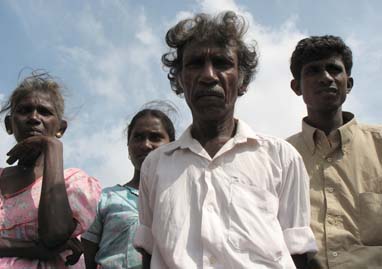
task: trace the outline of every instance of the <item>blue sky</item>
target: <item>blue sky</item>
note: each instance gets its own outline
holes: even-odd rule
[[[355,113],[359,121],[380,124],[382,120],[381,100],[382,92],[378,83],[382,69],[382,37],[380,27],[382,19],[379,13],[382,7],[382,1],[325,0],[321,1],[275,0],[205,0],[163,1],[145,0],[137,1],[107,0],[82,1],[2,0],[0,4],[0,31],[1,35],[0,50],[0,102],[4,101],[19,81],[19,73],[26,68],[45,69],[62,81],[66,87],[67,117],[69,121],[69,127],[63,139],[65,150],[65,167],[80,167],[101,180],[103,187],[128,181],[132,175],[132,167],[128,159],[127,149],[123,131],[129,119],[143,104],[152,100],[163,99],[172,101],[178,107],[179,113],[175,118],[178,136],[191,121],[190,113],[183,99],[172,93],[160,60],[161,55],[167,51],[164,41],[165,32],[179,20],[197,12],[215,13],[219,11],[231,9],[245,16],[250,24],[248,39],[256,39],[260,53],[260,65],[255,79],[250,86],[248,93],[238,100],[236,115],[246,121],[257,131],[283,137],[287,137],[300,129],[301,118],[305,115],[305,107],[301,98],[294,95],[289,86],[290,79],[289,62],[290,55],[299,40],[309,35],[333,34],[341,36],[353,50],[354,58],[353,76],[355,83],[344,108]],[[0,167],[5,165],[6,153],[14,143],[13,138],[7,135],[3,124],[0,129]],[[22,74],[29,74],[26,69]]]

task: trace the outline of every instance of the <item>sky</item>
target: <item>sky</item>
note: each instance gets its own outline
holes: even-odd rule
[[[236,107],[236,117],[243,119],[256,131],[285,138],[299,131],[302,117],[307,114],[301,97],[296,96],[289,87],[292,78],[289,68],[290,55],[298,41],[306,36],[330,34],[341,36],[353,51],[354,65],[352,72],[355,84],[343,108],[356,114],[358,121],[377,124],[382,123],[382,90],[378,83],[382,69],[381,1],[354,0],[287,0],[171,0],[165,1],[143,0],[85,0],[81,1],[67,0],[1,0],[0,5],[0,103],[4,102],[23,77],[27,76],[32,69],[45,69],[65,86],[66,116],[69,126],[63,138],[65,167],[78,167],[99,179],[104,188],[118,183],[123,184],[132,178],[133,169],[129,159],[124,131],[130,119],[144,104],[153,100],[167,100],[175,105],[179,113],[171,115],[174,120],[178,137],[191,122],[191,116],[184,99],[175,95],[170,88],[166,72],[160,61],[161,55],[168,51],[164,39],[167,30],[180,20],[201,12],[216,14],[221,11],[232,10],[244,16],[249,24],[247,40],[256,40],[260,56],[258,72],[247,93],[238,99]],[[0,124],[0,167],[6,166],[6,154],[15,143],[14,139],[6,133],[4,124]]]

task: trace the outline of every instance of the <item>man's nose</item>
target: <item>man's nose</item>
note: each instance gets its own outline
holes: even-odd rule
[[[330,85],[334,80],[333,76],[326,70],[323,70],[320,75],[320,83],[325,85],[329,84]]]
[[[211,62],[207,60],[203,67],[201,75],[201,81],[208,84],[215,84],[218,80],[215,68]]]

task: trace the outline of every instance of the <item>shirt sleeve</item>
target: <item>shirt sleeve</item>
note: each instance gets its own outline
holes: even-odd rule
[[[278,218],[283,231],[285,242],[291,254],[301,254],[309,252],[317,252],[316,242],[312,231],[310,227],[310,207],[309,184],[309,177],[307,173],[302,158],[291,145],[290,147],[283,150],[287,150],[283,155],[285,158],[286,167],[284,167],[283,178],[279,195],[279,207]]]
[[[103,192],[101,195],[100,201],[98,202],[95,219],[94,220],[87,231],[81,235],[81,237],[87,240],[97,244],[101,241],[102,234],[103,228],[103,219],[101,214],[104,202],[105,196]]]
[[[152,222],[153,216],[152,211],[150,207],[150,191],[148,187],[148,179],[147,175],[148,163],[146,159],[142,165],[141,170],[141,174],[139,192],[139,201],[138,205],[139,211],[139,225],[136,231],[133,245],[137,249],[144,249],[148,254],[152,255],[153,245],[153,239],[151,227],[152,227]]]
[[[67,193],[70,206],[73,213],[73,217],[78,223],[76,228],[72,236],[77,236],[81,234],[86,231],[94,220],[96,213],[97,204],[99,200],[101,192],[101,188],[99,182],[94,178],[89,176],[84,172],[78,169],[69,169],[65,176],[65,180]]]

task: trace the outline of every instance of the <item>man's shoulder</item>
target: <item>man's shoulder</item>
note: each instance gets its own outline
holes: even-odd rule
[[[296,133],[286,138],[286,141],[293,145],[295,145],[299,143],[300,143],[303,138],[302,136],[302,132],[297,132],[299,133]]]
[[[288,142],[289,137],[288,139],[284,139],[279,137],[274,136],[265,134],[257,134],[257,138],[256,138],[259,142],[261,144],[267,144],[274,147],[281,148],[285,148],[287,149],[292,148],[289,141]]]
[[[359,125],[358,123],[359,130],[364,133],[367,134],[367,133],[378,139],[382,139],[382,125],[369,124],[361,123]]]
[[[176,151],[180,146],[179,142],[176,140],[174,141],[164,145],[162,145],[156,149],[150,152],[143,162],[141,171],[146,171],[152,167],[157,166],[159,162],[170,157],[171,157],[172,153]]]
[[[300,156],[298,152],[295,147],[294,147],[289,142],[282,138],[270,135],[260,134],[258,134],[258,138],[257,138],[260,145],[266,147],[269,154],[273,156],[279,156],[276,158],[280,158],[287,162],[294,160]]]

